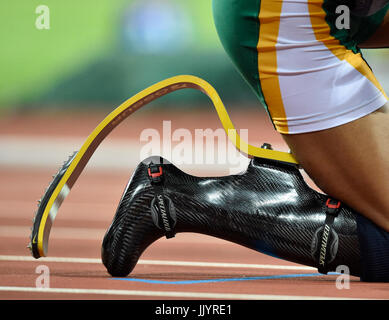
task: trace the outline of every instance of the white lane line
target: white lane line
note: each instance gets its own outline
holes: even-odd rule
[[[79,294],[111,295],[128,296],[167,297],[183,298],[202,299],[225,299],[236,300],[240,299],[245,300],[349,300],[350,298],[329,297],[313,296],[274,295],[254,294],[214,293],[204,292],[189,292],[167,291],[155,291],[133,290],[123,290],[101,289],[85,289],[63,288],[48,288],[22,287],[5,286],[0,287],[0,291],[5,291],[39,293],[56,293]]]
[[[281,265],[263,264],[250,264],[232,263],[210,262],[186,261],[148,260],[140,259],[137,264],[150,265],[181,266],[194,267],[205,267],[228,268],[237,268],[260,269],[292,270],[300,270],[309,271],[316,270],[315,268],[306,266]],[[0,255],[0,261],[21,261],[44,262],[51,262],[74,263],[83,263],[100,264],[102,263],[101,259],[91,258],[58,257],[43,257],[39,259],[36,259],[30,256],[2,255]]]

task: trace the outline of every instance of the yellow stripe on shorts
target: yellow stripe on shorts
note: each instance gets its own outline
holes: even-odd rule
[[[257,46],[258,58],[258,71],[263,94],[265,98],[267,105],[270,106],[269,112],[273,122],[279,132],[286,134],[288,133],[288,127],[286,121],[286,115],[282,98],[280,85],[279,83],[277,65],[277,52],[276,47],[278,36],[282,6],[283,0],[278,0],[276,1],[261,1],[261,6],[259,12],[259,19],[260,23],[259,37]]]
[[[388,99],[388,98],[382,87],[376,78],[368,65],[363,59],[360,53],[355,53],[351,50],[347,49],[341,44],[339,40],[330,35],[330,28],[325,19],[326,13],[323,8],[322,5],[323,0],[307,0],[311,23],[316,39],[321,42],[337,57],[341,60],[345,60],[364,76],[371,81],[378,90]]]

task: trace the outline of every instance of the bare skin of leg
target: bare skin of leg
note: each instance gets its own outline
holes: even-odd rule
[[[381,109],[355,121],[330,129],[308,133],[282,136],[303,168],[320,189],[327,194],[341,201],[371,220],[389,233],[389,110],[389,103]]]
[[[284,139],[303,168],[322,191],[340,200],[368,218],[384,229],[389,232],[389,103],[381,108],[381,109],[353,122],[327,130],[303,134],[291,135],[283,135]],[[376,32],[366,41],[360,44],[360,48],[389,48],[389,11],[383,22]]]

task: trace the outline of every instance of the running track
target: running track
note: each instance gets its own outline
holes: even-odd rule
[[[145,126],[160,129],[162,120],[171,120],[173,128],[220,128],[216,115],[199,113],[186,115],[142,113],[136,119],[129,119],[114,131],[92,159],[60,209],[51,234],[48,258],[34,260],[26,247],[37,200],[41,197],[53,174],[72,151],[77,150],[88,135],[106,114],[69,116],[60,116],[53,114],[48,117],[27,115],[4,117],[0,121],[0,300],[27,299],[138,299],[147,300],[190,299],[242,300],[341,299],[387,299],[389,295],[389,284],[378,283],[374,284],[361,283],[358,278],[351,277],[349,289],[338,289],[336,285],[337,274],[319,275],[315,269],[272,258],[234,244],[214,238],[195,234],[179,234],[173,239],[161,239],[148,248],[130,276],[126,278],[114,279],[108,275],[100,260],[101,241],[111,221],[122,193],[133,168],[138,159],[134,156],[140,133]],[[283,148],[282,142],[262,116],[257,114],[243,116],[231,113],[237,128],[249,128],[250,143],[270,142],[279,149]],[[49,288],[36,288],[37,267],[44,265],[49,272]],[[192,174],[209,175],[205,168],[185,166]],[[226,174],[225,167],[220,166],[221,170],[215,170],[213,174]]]

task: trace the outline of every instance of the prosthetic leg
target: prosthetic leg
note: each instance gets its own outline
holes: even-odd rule
[[[360,231],[361,219],[360,215],[338,201],[315,191],[306,184],[296,165],[275,160],[253,157],[246,171],[240,174],[221,177],[196,177],[183,172],[163,158],[157,157],[150,157],[138,165],[125,190],[112,223],[105,236],[102,245],[102,260],[111,276],[127,276],[133,269],[142,253],[148,246],[161,237],[172,238],[177,232],[192,232],[204,234],[224,239],[275,257],[310,266],[317,267],[320,273],[334,271],[338,265],[347,265],[352,275],[360,277],[366,281],[389,281],[388,264],[378,273],[367,266],[366,261],[372,261],[361,253],[361,246],[365,245],[369,246],[365,238],[366,233]]]

